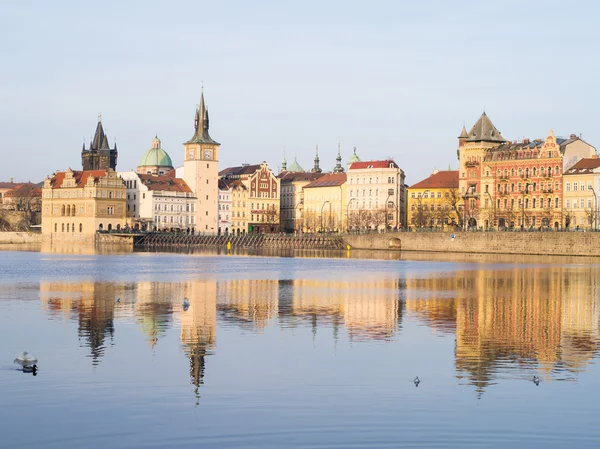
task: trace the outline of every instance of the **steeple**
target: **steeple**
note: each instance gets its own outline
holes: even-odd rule
[[[84,141],[81,153],[82,159],[82,166],[84,170],[106,170],[110,168],[116,171],[116,164],[118,155],[116,145],[112,150],[109,145],[108,138],[102,124],[102,117],[99,113],[96,129],[94,135],[91,140],[89,148],[86,150]]]
[[[340,147],[340,143],[338,141],[338,153],[336,159],[336,164],[333,171],[335,173],[343,173],[344,171],[344,169],[341,164],[342,162],[341,151]]]
[[[311,172],[316,173],[321,173],[322,171],[319,166],[318,146],[319,145],[316,145],[316,154],[314,160],[314,166]]]
[[[196,110],[194,122],[195,132],[193,136],[187,143],[196,143],[219,144],[215,141],[210,137],[208,130],[209,130],[209,118],[208,111],[206,107],[203,93],[202,89],[200,104]]]
[[[287,171],[287,164],[285,152],[285,146],[283,152],[283,157],[281,167],[281,171]]]
[[[458,146],[460,147],[464,146],[465,143],[468,137],[468,133],[467,132],[464,123],[460,134],[458,138],[459,145]]]

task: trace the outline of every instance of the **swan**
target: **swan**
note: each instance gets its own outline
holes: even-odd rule
[[[421,382],[419,378],[418,377],[417,375],[413,381],[416,387],[417,385],[417,388],[420,382]]]
[[[539,385],[540,381],[540,380],[539,376],[535,375],[533,377],[533,382],[537,385]]]
[[[20,354],[14,359],[14,363],[18,364],[24,367],[28,366],[29,367],[37,364],[38,360],[36,357],[29,355],[27,351],[25,351]]]

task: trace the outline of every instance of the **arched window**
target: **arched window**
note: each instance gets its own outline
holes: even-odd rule
[[[558,208],[559,206],[559,199],[557,196],[555,199],[555,208]]]
[[[74,216],[76,215],[76,208],[74,204],[71,207],[71,215]]]
[[[66,209],[64,203],[61,207],[61,216],[65,216],[65,213]]]
[[[67,222],[66,228],[66,232],[69,232],[69,228],[70,230],[69,225]]]
[[[110,232],[112,229],[112,224],[108,224],[108,228],[107,228]]]
[[[55,223],[54,230],[55,234],[57,231],[57,223]]]
[[[536,206],[536,198],[533,198],[532,202],[532,206],[535,210]]]
[[[103,229],[103,224],[101,223],[100,222],[98,230],[99,229],[101,232]]]
[[[535,166],[533,169],[533,176],[536,176],[537,170]]]
[[[79,225],[79,232],[82,233],[82,229],[83,229],[81,222]]]
[[[555,175],[559,175],[560,171],[560,170],[559,166],[556,166],[555,169]]]

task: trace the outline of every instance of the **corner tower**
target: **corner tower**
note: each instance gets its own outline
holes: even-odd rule
[[[184,143],[184,179],[196,196],[197,200],[195,211],[195,229],[201,233],[216,233],[218,229],[217,219],[218,215],[218,160],[220,144],[212,139],[209,134],[209,120],[208,111],[205,105],[204,96],[202,91],[199,109],[196,109],[194,124],[195,132],[191,139]]]
[[[84,142],[81,154],[82,160],[82,166],[83,170],[108,170],[109,168],[116,171],[117,159],[118,155],[116,143],[113,149],[109,148],[108,140],[103,128],[101,120],[101,114],[99,114],[97,127],[93,138],[87,150]]]

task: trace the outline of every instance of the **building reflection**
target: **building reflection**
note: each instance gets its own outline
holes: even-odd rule
[[[584,369],[599,351],[597,270],[546,266],[542,268],[512,268],[508,270],[477,270],[456,272],[450,277],[407,280],[409,295],[406,306],[408,313],[413,313],[433,328],[445,331],[456,328],[456,349],[455,362],[458,377],[475,386],[479,395],[500,377],[507,376],[516,368],[539,372],[547,379],[557,378],[565,379]]]

